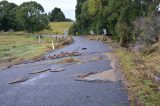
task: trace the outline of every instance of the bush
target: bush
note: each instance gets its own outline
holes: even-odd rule
[[[160,35],[160,16],[152,16],[148,17],[141,17],[135,20],[133,24],[134,24],[134,31],[133,33],[136,39],[140,42],[148,44],[153,44],[159,41]]]
[[[77,33],[78,32],[76,23],[74,23],[74,25],[73,23],[69,29],[69,35],[76,35]]]

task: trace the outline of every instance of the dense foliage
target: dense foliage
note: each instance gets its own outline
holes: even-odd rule
[[[51,22],[56,22],[65,21],[65,16],[63,12],[62,13],[61,9],[56,7],[57,8],[54,8],[51,12],[50,14],[49,12],[49,17]]]
[[[18,7],[17,12],[17,19],[20,24],[21,27],[25,29],[23,30],[29,31],[27,32],[32,32],[41,30],[47,27],[49,22],[47,15],[47,14],[44,13],[44,11],[43,7],[39,4],[35,2],[31,2],[33,1],[29,2],[25,2]]]
[[[134,41],[138,38],[136,31],[135,21],[139,19],[140,18],[146,20],[143,18],[148,17],[158,17],[156,18],[158,21],[159,17],[159,7],[160,0],[77,0],[76,13],[76,22],[70,29],[70,33],[74,34],[78,33],[79,34],[91,34],[91,32],[94,32],[94,34],[100,34],[104,33],[102,29],[107,29],[108,35],[112,35],[113,38],[121,43],[122,46],[128,46],[128,44]],[[144,29],[147,30],[147,28]],[[157,29],[159,28],[154,28]]]
[[[13,3],[9,3],[8,1],[1,1],[0,4],[0,30],[6,30],[4,31],[11,29],[17,29],[17,24],[16,26],[17,23],[15,19],[16,17],[16,10],[18,6],[17,5]]]
[[[49,14],[48,17],[49,15],[49,20],[52,22],[71,22],[72,20],[68,18],[66,18],[64,14],[60,8],[55,7]]]
[[[46,15],[42,6],[36,2],[30,1],[32,2],[25,2],[18,6],[17,5],[13,3],[9,3],[8,1],[1,1],[0,4],[0,30],[2,30],[7,31],[12,29],[13,30],[21,30],[31,32],[38,31],[43,29],[47,27],[48,26],[49,20],[47,14]]]

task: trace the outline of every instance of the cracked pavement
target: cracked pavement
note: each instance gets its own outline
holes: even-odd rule
[[[3,106],[129,106],[128,94],[124,88],[122,81],[118,80],[114,81],[77,81],[76,79],[79,74],[95,72],[96,73],[102,73],[105,71],[112,69],[112,66],[110,65],[111,61],[104,53],[113,51],[113,49],[107,45],[99,41],[89,40],[82,37],[74,37],[74,43],[66,47],[47,54],[45,55],[47,56],[61,53],[62,52],[79,52],[83,54],[80,56],[72,57],[84,62],[77,63],[73,63],[53,64],[57,61],[62,60],[65,58],[50,60],[46,60],[32,63],[24,64],[17,65],[10,68],[4,70],[0,70],[0,105]],[[29,74],[35,71],[41,70],[46,68],[57,69],[66,69],[59,72],[55,72],[45,71],[41,73],[33,74]],[[9,82],[24,76],[30,78],[26,80],[18,83],[8,84]],[[97,57],[102,57],[100,58],[94,59]]]

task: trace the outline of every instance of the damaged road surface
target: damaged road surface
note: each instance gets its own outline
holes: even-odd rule
[[[123,83],[120,72],[116,65],[116,61],[112,54],[113,49],[107,45],[101,42],[92,40],[88,40],[82,37],[74,37],[74,43],[62,49],[46,54],[47,55],[43,56],[50,59],[42,59],[38,61],[32,63],[28,63],[22,64],[8,68],[4,70],[0,70],[0,105],[3,106],[129,106],[128,94],[124,88]]]

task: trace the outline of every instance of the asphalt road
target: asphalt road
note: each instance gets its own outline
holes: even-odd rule
[[[47,60],[31,63],[25,64],[21,64],[4,70],[0,70],[0,106],[129,106],[128,95],[121,82],[122,81],[88,81],[77,81],[77,75],[84,73],[95,72],[101,72],[105,70],[108,70],[112,68],[110,65],[110,60],[103,53],[114,51],[109,46],[101,42],[97,41],[93,41],[87,40],[81,37],[74,37],[74,43],[62,49],[46,54],[46,56],[57,54],[64,52],[79,52],[83,54],[81,56],[73,57],[78,59],[84,62],[79,63],[71,64],[50,64],[63,59]],[[56,73],[47,71],[47,72],[40,73],[32,75],[28,74],[34,71],[39,70],[46,68],[62,68],[62,67],[66,69],[61,72]],[[12,84],[8,84],[9,82],[14,80],[18,78],[23,78],[24,76],[30,78],[23,82]],[[97,57],[101,55],[101,59],[95,61],[91,61],[91,58]],[[81,48],[88,48],[84,50]]]

